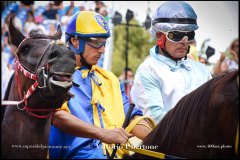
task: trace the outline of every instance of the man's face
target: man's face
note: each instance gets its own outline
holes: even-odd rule
[[[86,41],[85,46],[84,52],[83,56],[85,60],[86,60],[88,64],[92,65],[96,65],[97,64],[99,59],[100,59],[102,53],[103,54],[105,51],[105,47],[106,39],[102,38],[96,38],[95,40],[95,38],[90,41]]]
[[[127,79],[129,80],[133,80],[133,78],[134,76],[132,71],[127,71]]]
[[[237,54],[238,56],[239,54],[239,41],[235,41],[235,43],[233,45],[233,49]]]
[[[188,38],[184,38],[183,40],[177,43],[173,42],[171,42],[167,39],[166,38],[165,48],[169,54],[173,57],[177,58],[181,58],[185,56],[188,50],[189,44],[189,43],[187,39]]]
[[[87,41],[86,40],[83,56],[84,58],[89,65],[96,65],[101,56],[101,54],[105,52],[105,47],[106,39],[104,38],[92,38],[91,40]],[[79,48],[79,40],[75,38],[72,38],[71,40],[72,44],[75,48]],[[81,57],[78,55],[76,56],[77,64],[78,66],[81,65],[77,63],[80,63],[79,59]]]
[[[185,56],[188,50],[188,49],[190,42],[189,43],[188,38],[186,35],[183,39],[178,42],[174,42],[169,40],[170,39],[166,38],[165,45],[165,49],[172,57],[177,58],[181,58]],[[157,41],[159,40],[163,40],[165,35],[164,33],[160,33],[160,32],[156,34]]]

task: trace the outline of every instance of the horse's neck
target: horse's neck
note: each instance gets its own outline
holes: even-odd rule
[[[34,82],[31,80],[30,80],[21,73],[18,73],[18,79],[22,79],[18,81],[17,82],[16,73],[11,83],[10,91],[9,93],[8,100],[22,100],[24,95],[24,92],[28,92],[27,91]],[[20,97],[20,93],[21,95],[23,97]],[[21,93],[18,92],[21,91]]]
[[[50,126],[50,122],[51,122],[50,118],[46,119],[37,119],[33,117],[24,111],[19,110],[14,106],[7,106],[6,110],[2,124],[1,147],[2,149],[3,157],[12,158],[46,158],[47,155],[48,145]],[[37,148],[32,148],[34,147],[39,147]],[[46,148],[42,148],[40,147],[45,147]],[[24,147],[28,147],[29,148],[24,148]]]
[[[20,110],[15,106],[7,106],[4,114],[4,118],[2,124],[2,136],[1,145],[3,157],[12,158],[46,158],[47,152],[48,141],[50,126],[51,118],[43,119],[39,119],[30,115],[24,110]],[[15,83],[13,83],[10,92],[9,100],[20,100],[17,92]],[[36,148],[36,146],[43,146],[47,147],[43,149],[41,148]],[[25,148],[22,147],[29,147]]]
[[[18,87],[16,81],[16,77],[14,77],[11,85],[9,94],[8,99],[9,100],[16,101],[20,101],[21,100],[20,96],[18,92],[18,88],[16,87]],[[21,88],[20,89],[21,91]]]

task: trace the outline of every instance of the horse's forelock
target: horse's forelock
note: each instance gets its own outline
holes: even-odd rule
[[[46,35],[42,34],[35,33],[37,34],[29,34],[30,38],[35,39],[50,39],[52,38]]]
[[[29,36],[34,39],[41,39],[39,38],[49,39],[56,40],[56,41],[61,39],[62,33],[61,27],[58,25],[57,32],[53,35],[48,35],[40,34],[37,32],[31,32],[33,33],[30,32]]]
[[[29,37],[33,39],[44,39],[57,40],[52,36],[45,35],[43,34],[35,33],[31,33],[30,35],[29,33]]]

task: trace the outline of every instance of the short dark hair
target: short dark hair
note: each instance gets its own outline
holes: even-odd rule
[[[23,4],[29,6],[30,5],[34,5],[34,1],[19,1]]]
[[[125,67],[123,71],[128,72],[126,71],[130,71],[133,72],[131,68],[127,67]]]
[[[62,4],[62,1],[54,1],[54,5],[58,6]]]

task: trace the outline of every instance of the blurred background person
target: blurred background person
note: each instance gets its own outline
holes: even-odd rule
[[[38,27],[38,26],[35,21],[34,13],[32,11],[28,11],[27,14],[27,18],[24,24],[24,31],[26,35],[29,35],[30,31],[33,30],[37,29]]]
[[[217,75],[227,71],[230,70],[235,70],[239,68],[238,61],[239,63],[239,40],[238,38],[234,40],[233,40],[230,45],[228,49],[224,52],[222,52],[220,57],[217,63],[215,64],[214,69],[214,76],[218,76]]]
[[[48,5],[46,10],[42,13],[42,16],[45,18],[43,19],[58,20],[60,19],[59,16],[58,12],[58,8],[55,6],[53,1],[50,1]]]
[[[9,70],[9,67],[8,69],[6,61],[2,61],[1,68],[1,77],[2,75],[1,82],[1,88],[2,86],[1,93],[1,99],[3,99],[5,95],[6,90],[10,79],[12,75],[14,72],[13,70]]]
[[[130,103],[132,102],[130,94],[131,89],[133,84],[134,78],[134,74],[131,68],[124,68],[121,74],[118,78],[119,79],[121,83],[123,83],[125,91],[128,97]],[[127,75],[127,79],[126,77]]]
[[[190,49],[190,50],[188,54],[187,53],[188,58],[190,58],[196,61],[199,61],[199,58],[197,49],[196,44],[196,40],[195,39],[193,40],[190,42],[189,41]]]

